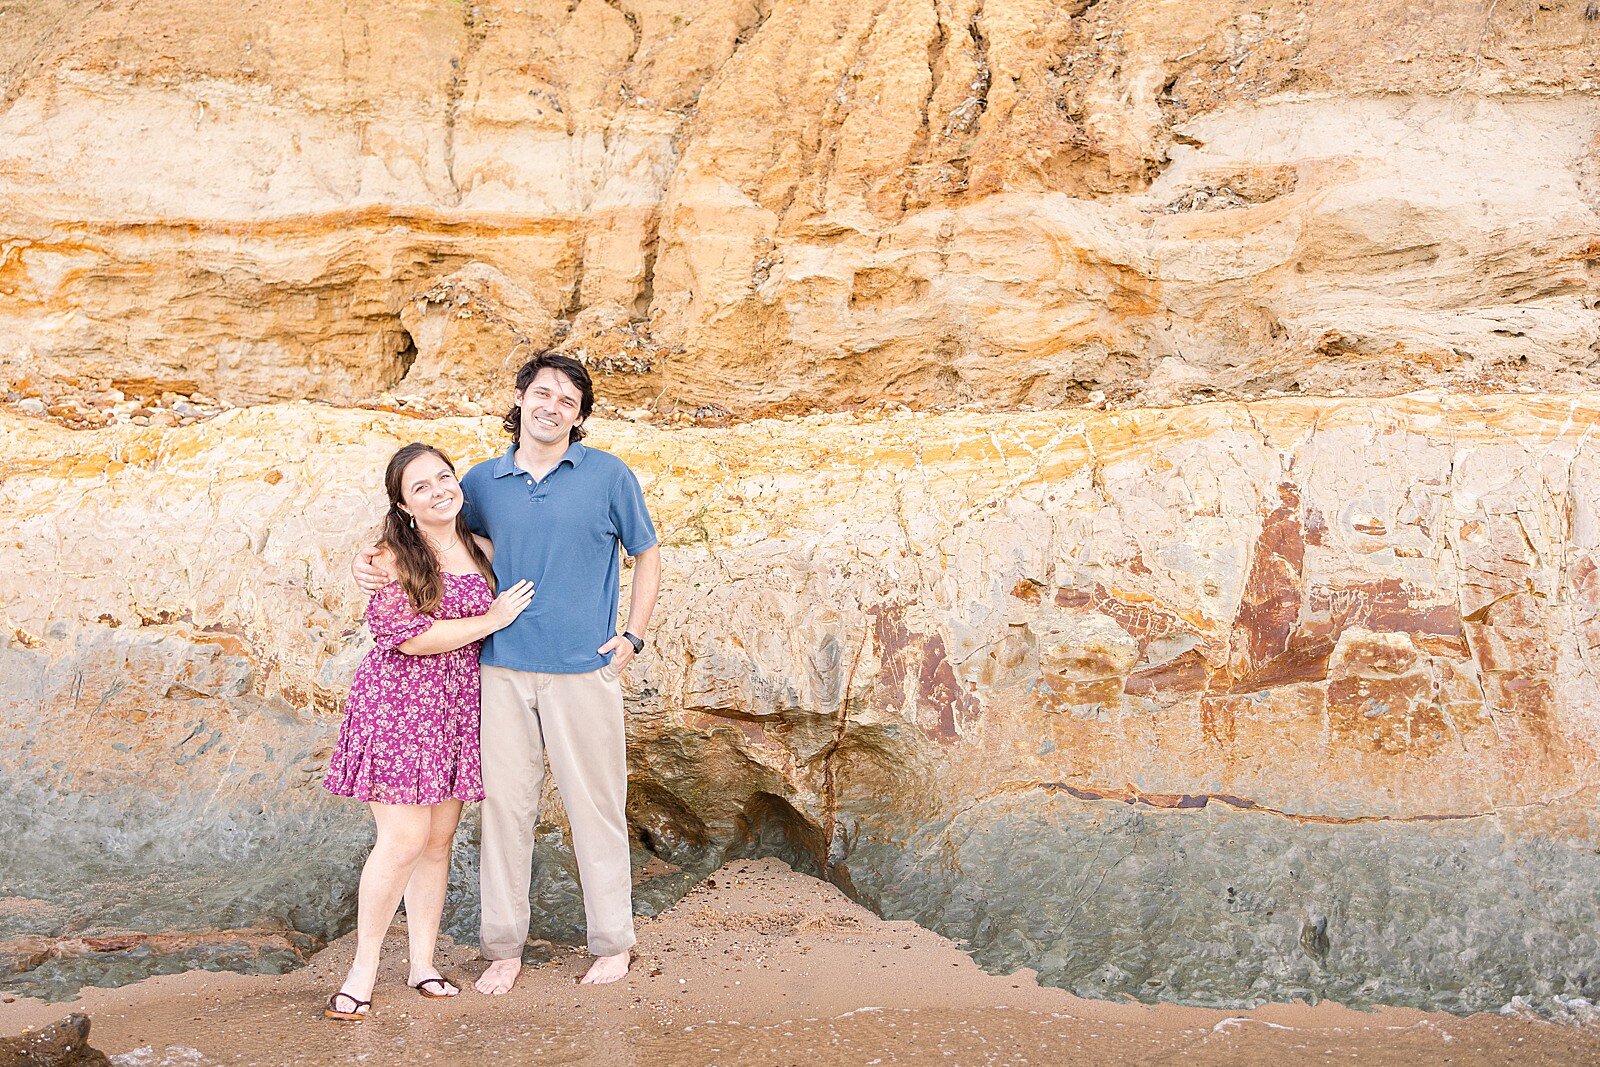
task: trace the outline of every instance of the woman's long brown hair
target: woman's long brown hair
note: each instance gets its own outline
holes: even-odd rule
[[[403,508],[403,475],[407,466],[418,457],[427,454],[437,456],[455,473],[454,465],[446,455],[432,446],[414,442],[401,447],[389,460],[385,474],[385,484],[390,502],[379,543],[394,556],[398,578],[415,611],[430,615],[438,610],[443,594],[443,582],[439,560]],[[467,527],[463,514],[457,514],[454,531],[493,591],[495,584],[492,566]]]

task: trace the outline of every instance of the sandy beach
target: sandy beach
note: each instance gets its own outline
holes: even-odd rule
[[[114,989],[87,989],[69,1005],[20,998],[0,1005],[0,1035],[13,1035],[80,1010],[93,1019],[92,1044],[123,1065],[464,1063],[486,1058],[510,1062],[677,1067],[740,1064],[1045,1064],[1085,1060],[1131,1064],[1361,1063],[1366,1064],[1600,1064],[1600,1034],[1579,1027],[1489,1015],[1462,1017],[1404,1009],[1359,1012],[1336,1006],[1273,1005],[1245,1012],[1093,1001],[1037,985],[1028,970],[1004,977],[984,973],[953,943],[911,923],[883,921],[836,890],[771,860],[738,861],[718,871],[668,912],[640,921],[638,955],[630,978],[611,987],[578,987],[586,957],[569,948],[554,949],[548,962],[531,965],[511,995],[493,999],[468,990],[454,1001],[428,1001],[404,987],[404,929],[393,931],[368,1021],[342,1025],[321,1018],[322,1001],[338,984],[353,948],[351,936],[333,943],[306,968],[279,977],[193,971]],[[441,960],[445,973],[465,983],[481,969],[474,948],[451,945]]]

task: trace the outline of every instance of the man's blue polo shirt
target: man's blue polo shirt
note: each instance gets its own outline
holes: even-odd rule
[[[515,464],[515,446],[497,458],[477,463],[462,480],[468,527],[494,542],[494,572],[501,591],[523,578],[535,584],[535,597],[515,622],[487,638],[480,658],[483,664],[530,672],[587,673],[605,666],[611,657],[595,651],[616,635],[621,567],[618,544],[632,557],[656,545],[657,537],[636,476],[614,455],[574,442],[550,473],[537,480]]]

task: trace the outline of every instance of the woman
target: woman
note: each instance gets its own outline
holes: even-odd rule
[[[348,975],[325,1009],[328,1018],[360,1022],[370,1006],[381,946],[403,894],[410,942],[410,986],[429,998],[456,996],[460,989],[440,975],[433,963],[454,834],[464,803],[483,800],[479,743],[478,649],[484,638],[514,621],[534,596],[531,584],[521,581],[495,597],[490,542],[472,536],[461,516],[464,501],[450,460],[435,448],[414,442],[399,449],[388,463],[385,479],[390,504],[380,542],[396,580],[373,596],[365,616],[376,645],[356,670],[324,786],[332,793],[368,803],[378,834],[359,881],[357,950]]]

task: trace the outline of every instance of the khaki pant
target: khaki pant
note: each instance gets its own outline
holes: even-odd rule
[[[480,948],[486,959],[520,958],[529,927],[532,853],[546,756],[569,819],[585,905],[589,951],[598,957],[628,951],[635,943],[632,915],[630,846],[625,815],[627,777],[622,693],[617,669],[609,665],[588,674],[535,673],[490,666],[482,667],[482,767],[486,798],[482,807]]]

